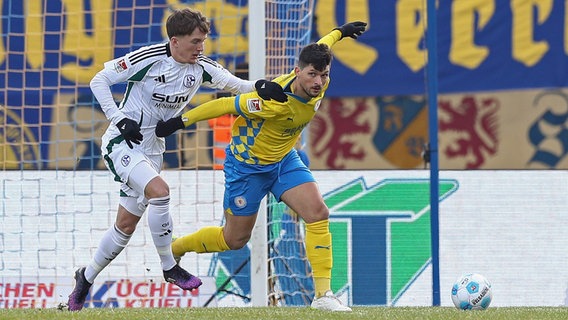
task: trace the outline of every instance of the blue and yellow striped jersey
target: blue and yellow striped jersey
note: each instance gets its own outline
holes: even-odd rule
[[[254,92],[236,96],[235,105],[239,115],[232,127],[232,138],[229,149],[238,160],[251,164],[268,164],[280,161],[294,146],[298,137],[314,116],[320,104],[327,87],[327,83],[319,95],[307,101],[300,97],[288,92],[288,102],[280,103],[273,100],[263,100]],[[296,77],[292,73],[272,80],[285,87]]]
[[[239,160],[251,164],[268,164],[278,162],[291,151],[302,131],[308,124],[314,116],[320,105],[325,92],[329,85],[329,80],[325,85],[319,95],[307,101],[299,96],[293,94],[289,88],[291,83],[295,78],[294,71],[272,80],[282,86],[288,95],[288,101],[284,103],[277,102],[273,100],[261,100],[256,92],[242,94],[236,97],[235,104],[239,115],[232,128],[232,139],[230,145],[230,149],[235,157]],[[317,42],[325,43],[330,47],[341,38],[341,32],[332,32]]]
[[[208,102],[184,114],[184,122],[186,127],[195,122],[219,116],[223,114],[232,113],[239,115],[232,126],[232,139],[229,147],[231,152],[237,160],[250,164],[259,164],[263,165],[278,162],[291,151],[302,131],[313,118],[321,103],[325,92],[329,85],[329,80],[325,85],[319,95],[307,101],[291,92],[290,85],[295,80],[295,74],[292,70],[289,74],[283,75],[273,80],[282,86],[288,95],[288,101],[284,103],[261,99],[256,92],[252,92],[228,98],[223,98]],[[318,43],[324,43],[331,47],[341,38],[341,31],[335,30],[319,40]]]

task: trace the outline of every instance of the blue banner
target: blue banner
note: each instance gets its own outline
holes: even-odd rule
[[[565,38],[565,2],[549,0],[516,0],[506,1],[484,0],[440,0],[437,11],[438,33],[437,37],[439,77],[439,93],[449,93],[568,86],[567,58],[568,48]],[[356,20],[369,21],[368,31],[356,41],[344,40],[334,47],[335,59],[332,66],[332,83],[327,95],[336,97],[422,94],[426,92],[427,76],[425,70],[427,53],[425,39],[426,17],[425,1],[352,1],[318,0],[316,8],[318,35],[324,34],[337,25]]]
[[[37,105],[40,95],[31,93],[36,89],[47,95],[52,90],[78,87],[81,92],[104,62],[146,44],[164,41],[162,29],[163,19],[170,7],[170,1],[102,1],[96,4],[72,5],[65,1],[50,1],[43,4],[27,1],[2,7],[2,40],[0,52],[0,72],[6,76],[0,77],[0,85],[10,97],[10,104],[26,104]],[[568,46],[565,39],[565,2],[549,0],[501,1],[487,0],[440,0],[438,11],[438,39],[439,91],[443,93],[568,86],[567,58]],[[313,41],[340,25],[353,20],[369,21],[368,31],[356,41],[349,39],[341,41],[334,48],[335,59],[332,66],[332,81],[328,96],[339,97],[421,94],[426,91],[427,77],[425,70],[428,45],[425,41],[426,16],[425,1],[353,1],[317,0],[314,12]],[[235,54],[237,61],[242,61],[246,53],[240,50],[234,54],[221,51],[213,55],[223,60]],[[214,24],[208,43],[223,47],[223,43],[215,41],[223,30]],[[222,5],[235,9],[248,5],[246,1],[227,1]],[[205,8],[212,5],[190,0],[189,5]],[[246,40],[245,20],[238,31]],[[30,94],[21,96],[21,88],[30,89]]]
[[[143,0],[57,1],[0,1],[0,105],[0,116],[5,119],[0,134],[10,147],[4,164],[5,168],[103,168],[97,141],[108,122],[97,105],[89,88],[89,81],[105,62],[145,45],[166,41],[164,22],[172,9],[190,6],[202,11],[211,20],[211,31],[204,52],[231,70],[246,61],[248,54],[248,27],[247,0],[206,1]],[[566,20],[566,2],[547,0],[439,0],[437,13],[438,25],[438,82],[440,94],[568,87]],[[430,75],[426,75],[427,57],[425,1],[408,0],[390,1],[362,0],[316,0],[311,40],[315,41],[335,28],[347,22],[360,20],[368,22],[368,29],[358,40],[344,39],[333,47],[332,81],[326,97],[341,98],[366,97],[388,102],[393,95],[400,102],[413,95],[425,95]],[[168,167],[179,167],[186,162],[178,154],[165,155]],[[118,100],[124,91],[124,84],[112,86]],[[387,149],[382,138],[378,138],[381,152]],[[176,141],[168,141],[168,148],[175,149]],[[424,141],[416,140],[412,143],[419,148]]]

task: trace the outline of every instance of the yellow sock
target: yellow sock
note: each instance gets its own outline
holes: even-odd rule
[[[318,298],[324,295],[326,291],[331,290],[331,285],[330,283],[331,279],[329,278],[318,277],[314,277],[314,281],[315,293],[315,297]]]
[[[172,251],[175,256],[181,256],[188,252],[204,253],[209,252],[220,252],[230,250],[223,237],[223,227],[204,227],[193,233],[179,238],[172,243]]]
[[[330,280],[331,282],[331,271],[333,263],[332,254],[332,246],[331,235],[329,231],[329,220],[324,220],[313,223],[306,224],[306,249],[307,257],[310,262],[312,268],[314,281],[315,292],[315,296],[319,297],[325,294],[325,292],[331,289]]]

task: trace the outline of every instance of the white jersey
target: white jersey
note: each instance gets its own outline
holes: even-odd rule
[[[126,117],[139,123],[143,139],[140,145],[132,144],[146,155],[155,155],[162,154],[165,150],[165,139],[155,136],[155,126],[159,120],[165,121],[181,114],[184,108],[196,93],[201,85],[212,88],[223,89],[236,93],[242,93],[254,91],[254,82],[240,79],[214,61],[202,55],[196,64],[185,64],[176,62],[171,55],[168,42],[140,48],[122,57],[104,63],[104,69],[97,73],[91,82],[91,88],[103,111],[111,123],[102,138],[103,148],[113,139],[121,135],[115,124]],[[109,86],[126,81],[127,86],[123,99],[117,107]]]

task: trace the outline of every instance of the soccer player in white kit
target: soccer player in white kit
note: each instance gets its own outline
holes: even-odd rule
[[[278,101],[286,101],[287,97],[279,85],[266,80],[250,81],[240,79],[214,61],[203,55],[204,43],[209,32],[209,22],[200,12],[188,8],[174,11],[167,20],[166,27],[169,41],[144,47],[105,63],[104,68],[93,77],[90,86],[110,124],[102,138],[102,153],[106,166],[114,176],[114,180],[121,183],[120,198],[116,221],[103,236],[91,261],[86,267],[79,268],[75,274],[76,283],[68,302],[69,311],[77,311],[82,309],[91,286],[97,276],[126,246],[144,212],[148,210],[148,222],[154,244],[160,258],[165,280],[175,284],[185,290],[193,290],[201,285],[201,280],[177,265],[171,250],[173,225],[169,211],[169,186],[160,176],[165,148],[165,139],[155,135],[155,124],[160,120],[168,120],[181,114],[201,85],[230,91],[234,93],[244,93],[256,90],[259,94]],[[110,85],[126,82],[127,86],[123,99],[117,107],[113,98]]]

